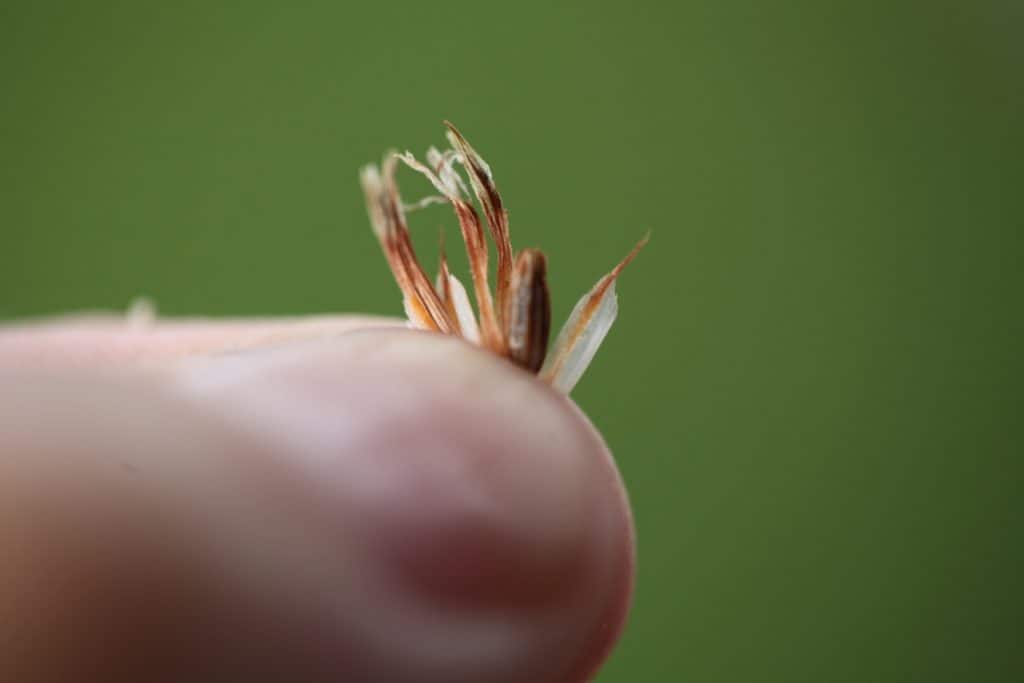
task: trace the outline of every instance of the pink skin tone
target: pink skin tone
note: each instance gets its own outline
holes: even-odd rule
[[[358,317],[233,322],[171,321],[138,328],[114,318],[86,317],[0,329],[0,680],[39,681],[219,680],[572,682],[592,678],[619,636],[628,609],[634,573],[634,532],[626,494],[611,455],[597,432],[572,402],[521,370],[457,339],[405,330],[395,321]]]

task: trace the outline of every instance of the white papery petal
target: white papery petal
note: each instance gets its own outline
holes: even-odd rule
[[[540,376],[558,390],[569,394],[588,367],[615,320],[618,308],[614,280],[580,331],[581,318],[585,315],[594,295],[593,290],[582,297],[575,307],[559,333],[553,348],[540,372]]]
[[[453,275],[449,273],[449,280],[452,302],[460,328],[462,336],[473,344],[480,344],[480,331],[466,290],[459,280]]]

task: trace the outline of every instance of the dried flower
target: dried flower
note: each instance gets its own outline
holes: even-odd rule
[[[509,235],[508,217],[489,167],[453,125],[446,122],[451,149],[441,152],[431,147],[423,164],[409,153],[386,155],[380,168],[370,164],[360,171],[372,226],[404,297],[404,308],[413,327],[460,336],[501,356],[536,374],[559,390],[568,393],[583,374],[618,314],[614,281],[647,241],[646,235],[622,261],[579,300],[556,339],[552,353],[547,352],[550,324],[550,301],[546,278],[546,259],[540,251],[528,248],[514,256]],[[435,203],[450,203],[455,211],[467,251],[479,319],[479,325],[464,287],[449,270],[442,245],[439,273],[432,284],[416,258],[405,218],[406,211]],[[395,178],[398,160],[425,176],[440,194],[410,205],[402,204]],[[479,216],[469,199],[470,189],[479,203],[497,250],[497,287],[493,298],[488,283],[488,248]],[[455,168],[461,166],[469,179],[469,188]]]

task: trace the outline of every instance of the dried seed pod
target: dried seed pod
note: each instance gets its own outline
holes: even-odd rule
[[[454,126],[446,122],[451,149],[442,152],[430,147],[425,166],[410,153],[386,155],[380,170],[371,164],[360,171],[371,222],[402,293],[406,313],[414,327],[457,335],[484,347],[534,373],[559,390],[568,393],[582,375],[617,316],[616,278],[647,241],[646,236],[613,270],[602,278],[577,304],[558,336],[552,354],[547,354],[550,325],[550,307],[545,258],[540,251],[528,248],[513,258],[506,212],[489,166]],[[479,326],[464,288],[449,270],[443,251],[437,282],[432,286],[415,256],[405,219],[405,210],[440,202],[453,204],[467,252],[479,317]],[[397,159],[426,177],[440,194],[409,205],[402,204],[394,177]],[[475,208],[466,198],[470,190],[455,168],[456,163],[465,170],[473,194],[479,202],[497,252],[497,295],[493,299],[488,283],[488,249],[481,222]]]
[[[532,372],[537,372],[543,364],[546,354],[550,328],[550,301],[546,278],[546,259],[540,251],[533,249],[525,249],[517,255],[512,271],[508,294],[502,320],[506,326],[506,344],[508,356],[512,361]]]

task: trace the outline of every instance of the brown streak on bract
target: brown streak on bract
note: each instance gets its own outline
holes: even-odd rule
[[[487,248],[479,218],[472,206],[461,200],[452,200],[456,212],[466,249],[478,308],[482,343],[489,349],[498,354],[504,354],[504,339],[496,316],[487,278],[488,259]]]
[[[453,333],[454,325],[428,278],[418,262],[402,212],[400,196],[394,176],[396,164],[395,156],[389,156],[383,163],[383,182],[384,192],[387,199],[384,203],[384,208],[390,224],[393,228],[396,249],[406,280],[411,286],[414,301],[418,301],[427,311],[439,331],[446,333]]]
[[[549,377],[555,377],[564,363],[567,352],[573,348],[578,341],[581,334],[586,330],[589,323],[610,287],[614,283],[625,267],[629,265],[639,252],[648,243],[650,236],[648,232],[613,269],[598,281],[589,293],[587,303],[576,322],[575,327],[571,330],[564,346],[558,349],[561,355],[553,360],[550,370],[546,371],[545,375]]]
[[[646,234],[620,262],[607,274],[600,279],[592,291],[590,299],[585,310],[585,316],[581,316],[581,320],[589,321],[600,302],[603,298],[608,288],[618,277],[624,269],[636,256],[649,240],[649,234]]]
[[[361,183],[366,197],[367,205],[374,231],[378,238],[390,269],[408,305],[416,315],[418,322],[428,329],[438,331],[437,325],[419,300],[414,287],[408,276],[402,254],[398,244],[397,227],[394,222],[393,213],[389,208],[389,195],[385,189],[380,173],[376,166],[371,165],[363,169],[361,176]]]
[[[454,327],[453,333],[462,336],[463,334],[453,298],[451,284],[451,276],[447,261],[444,247],[443,230],[440,231],[439,263],[439,270],[436,285],[437,292],[451,319]]]
[[[499,323],[504,327],[507,323],[502,319],[510,284],[513,258],[508,225],[508,216],[489,170],[480,156],[472,147],[458,129],[449,120],[443,123],[450,131],[450,141],[459,152],[475,193],[484,211],[486,220],[497,249],[497,300],[499,315]]]

